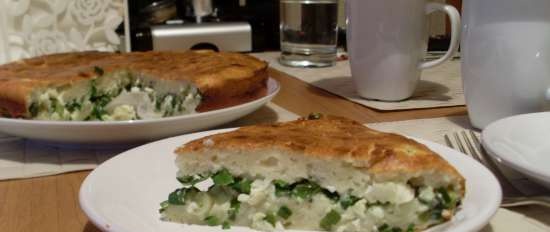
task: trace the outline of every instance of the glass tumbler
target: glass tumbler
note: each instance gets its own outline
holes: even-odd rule
[[[295,67],[325,67],[334,65],[336,60],[337,44],[338,0],[280,0],[280,29],[281,55],[279,62],[284,65]]]

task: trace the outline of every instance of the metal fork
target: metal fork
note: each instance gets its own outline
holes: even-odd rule
[[[451,135],[456,144],[456,146],[452,143],[449,135],[444,135],[444,138],[448,146],[461,152],[475,159],[493,172],[502,186],[504,195],[501,205],[503,207],[512,207],[528,205],[537,205],[550,207],[550,196],[536,195],[526,195],[513,186],[512,184],[500,170],[483,149],[477,136],[472,130],[469,131],[470,137],[466,131],[461,131],[461,133],[455,132]]]

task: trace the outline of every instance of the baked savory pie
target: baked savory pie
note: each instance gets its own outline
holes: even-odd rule
[[[336,231],[381,231],[386,232],[401,231],[405,232],[418,231],[452,219],[465,194],[465,180],[457,171],[438,155],[423,145],[400,135],[375,131],[356,122],[344,118],[313,115],[309,118],[291,122],[243,127],[235,131],[209,136],[190,142],[177,149],[176,165],[179,169],[177,177],[182,186],[169,194],[168,200],[161,203],[160,213],[163,220],[192,224],[221,225],[224,229],[234,225],[245,226],[264,231],[291,229]],[[210,182],[210,187],[205,188],[203,182]]]
[[[140,52],[132,53],[80,52],[49,55],[13,62],[0,66],[0,115],[8,117],[47,120],[122,120],[158,118],[216,109],[238,104],[255,99],[266,94],[267,66],[265,62],[244,54],[204,51],[189,51],[185,52]]]

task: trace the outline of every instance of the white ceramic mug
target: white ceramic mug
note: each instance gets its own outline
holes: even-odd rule
[[[517,114],[540,111],[549,105],[550,92],[550,0],[472,0],[463,2],[463,11],[462,64],[462,72],[465,95],[471,123],[476,127],[482,129],[495,120]]]
[[[388,101],[398,101],[411,97],[419,81],[422,69],[430,68],[440,64],[452,58],[458,47],[460,34],[460,16],[458,12],[453,6],[436,3],[429,3],[425,0],[346,0],[347,26],[347,42],[350,59],[352,75],[358,94],[364,98]],[[450,46],[445,55],[439,59],[426,62],[422,62],[427,50],[428,33],[427,28],[427,15],[438,10],[446,12],[449,16],[452,30]]]

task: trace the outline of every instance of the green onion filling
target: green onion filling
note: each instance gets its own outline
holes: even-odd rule
[[[77,113],[84,112],[82,119],[86,121],[91,120],[112,120],[110,113],[106,109],[107,105],[124,91],[130,92],[136,88],[141,92],[145,92],[148,94],[156,113],[163,117],[175,116],[187,111],[185,104],[188,96],[193,89],[189,86],[182,88],[178,93],[170,93],[161,95],[151,91],[154,83],[142,83],[140,79],[136,79],[130,74],[122,78],[118,79],[119,86],[109,90],[102,90],[98,87],[100,83],[107,78],[114,78],[116,77],[105,76],[105,71],[99,67],[92,67],[98,78],[90,80],[89,93],[83,97],[78,99],[73,99],[68,102],[63,103],[59,101],[63,89],[56,89],[54,92],[59,95],[49,95],[52,93],[46,92],[31,103],[28,108],[31,118],[41,118],[61,120],[79,120],[79,116],[73,116],[73,113]],[[192,96],[194,101],[201,98],[201,94],[197,92]],[[42,99],[43,95],[50,96],[47,101]],[[140,119],[140,115],[135,114],[132,119]],[[84,109],[84,105],[90,106],[86,104],[91,104],[90,108]]]
[[[326,214],[320,222],[320,227],[328,231],[330,231],[333,225],[335,225],[341,220],[341,216],[340,213],[334,210],[331,210],[330,212]]]
[[[205,221],[207,225],[211,226],[215,226],[220,225],[220,220],[215,216],[209,216],[204,219],[204,221]]]
[[[183,176],[176,178],[184,187],[180,188],[169,194],[167,201],[161,203],[160,213],[163,213],[171,205],[183,205],[188,196],[200,192],[194,185],[205,180],[211,178],[214,184],[207,191],[208,194],[221,194],[230,200],[230,206],[227,212],[227,217],[221,218],[210,216],[204,219],[206,225],[217,226],[221,225],[225,228],[229,228],[232,222],[236,222],[242,203],[237,200],[239,194],[250,194],[253,180],[245,177],[232,175],[227,169],[223,168],[214,173],[207,173],[188,176]],[[341,213],[358,202],[363,199],[349,194],[341,195],[336,192],[331,192],[310,180],[304,179],[293,183],[289,183],[282,180],[272,180],[275,191],[275,196],[280,197],[286,197],[297,200],[297,205],[304,201],[312,202],[313,196],[321,194],[337,204],[339,207],[333,209],[322,218],[319,223],[320,228],[326,230],[330,230],[341,221]],[[439,188],[434,190],[435,196],[433,200],[428,203],[420,201],[419,202],[431,207],[430,209],[419,215],[419,219],[430,224],[434,224],[446,221],[442,216],[444,210],[454,210],[460,203],[460,199],[457,193],[453,192],[446,188]],[[292,211],[286,204],[265,213],[263,220],[275,227],[278,221],[288,221],[293,215]],[[379,232],[415,232],[415,225],[411,224],[406,228],[392,227],[386,224],[377,227]],[[386,207],[391,207],[390,202],[366,202],[366,208],[375,206]],[[416,192],[418,197],[418,188]]]
[[[268,212],[264,218],[264,220],[271,224],[274,228],[275,227],[277,220],[276,216],[273,213],[269,212],[269,214]]]
[[[282,218],[285,219],[287,219],[292,215],[292,211],[286,206],[281,206],[277,212],[277,215]]]

